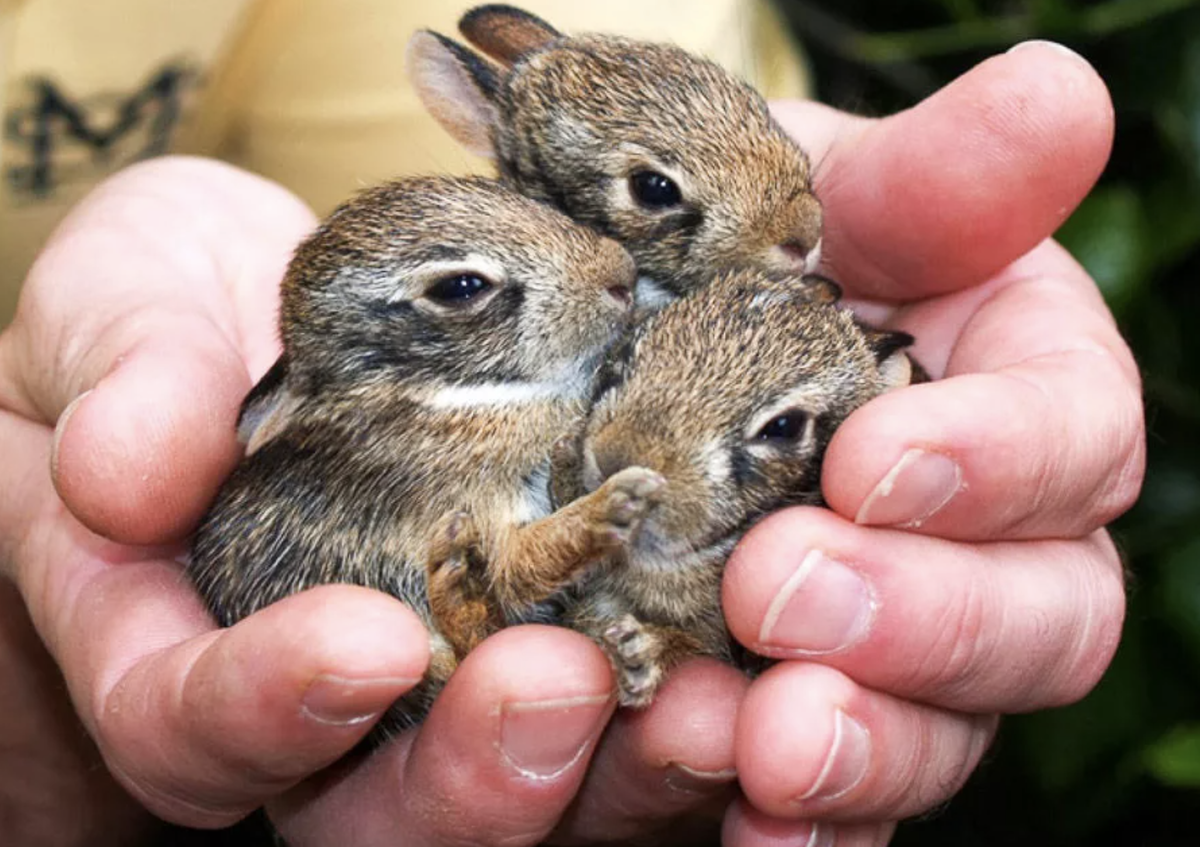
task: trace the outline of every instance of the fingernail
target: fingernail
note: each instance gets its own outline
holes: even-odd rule
[[[612,710],[614,702],[610,694],[595,696],[527,702],[506,703],[502,706],[499,747],[502,756],[517,770],[525,776],[537,779],[553,779],[577,762],[598,738]]]
[[[669,788],[682,793],[707,795],[733,782],[737,775],[736,769],[732,768],[715,771],[700,770],[678,763],[673,763],[668,767],[664,781]]]
[[[955,461],[942,454],[914,448],[906,451],[865,500],[855,518],[856,523],[885,526],[917,527],[944,508],[964,486],[961,468]]]
[[[834,716],[834,736],[828,755],[812,787],[794,801],[829,800],[842,796],[857,786],[865,777],[869,763],[871,744],[869,733],[863,726],[839,708]]]
[[[395,678],[350,679],[333,675],[320,675],[314,679],[305,693],[302,703],[302,711],[316,721],[327,725],[350,726],[378,718],[406,690],[416,684],[416,680]]]
[[[1015,45],[1006,52],[1010,54],[1015,53],[1032,48],[1046,48],[1051,49],[1063,55],[1086,64],[1090,64],[1083,56],[1070,48],[1060,43],[1048,40],[1040,39],[1031,39],[1019,43]]]
[[[836,840],[836,831],[830,826],[817,823],[812,823],[808,840],[804,842],[804,847],[834,847]]]
[[[72,400],[63,410],[57,419],[52,437],[50,461],[52,477],[57,477],[59,448],[61,438],[71,417],[85,399],[91,394],[93,390],[89,390],[82,393]]]
[[[766,612],[760,632],[760,647],[811,655],[828,654],[845,648],[859,641],[866,635],[873,619],[876,605],[869,586],[857,571],[826,556],[822,551],[812,549],[774,597]]]

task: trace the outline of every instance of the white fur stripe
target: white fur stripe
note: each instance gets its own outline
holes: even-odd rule
[[[823,239],[819,238],[816,244],[809,252],[805,259],[804,272],[808,274],[817,272],[820,266],[822,245]]]
[[[437,389],[425,404],[433,409],[448,410],[522,405],[560,397],[566,393],[567,385],[539,382],[514,382],[510,383],[485,383],[452,385]]]

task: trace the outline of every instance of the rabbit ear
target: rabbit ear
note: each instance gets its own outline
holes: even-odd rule
[[[473,45],[506,66],[510,66],[526,54],[560,37],[561,33],[545,21],[521,9],[501,4],[491,4],[472,8],[459,21],[459,31]]]
[[[289,389],[287,381],[289,366],[285,352],[251,390],[243,401],[237,423],[237,434],[248,456],[287,427],[298,404],[298,399]]]
[[[913,382],[914,371],[912,361],[904,350],[915,341],[911,335],[899,331],[867,330],[868,342],[875,354],[884,391],[907,386]]]
[[[787,295],[787,299],[799,299],[822,304],[836,304],[841,300],[843,293],[841,286],[830,278],[814,273],[800,275],[775,272],[753,279],[752,286],[757,289],[774,292],[783,295]]]
[[[812,299],[817,302],[833,304],[839,302],[843,294],[841,287],[833,280],[825,276],[814,273],[804,274],[801,279],[806,288],[806,293]]]
[[[423,30],[413,34],[408,45],[406,59],[408,74],[422,102],[434,118],[460,143],[470,151],[485,157],[493,158],[492,128],[498,119],[495,102],[500,86],[499,69],[463,45],[431,31]]]

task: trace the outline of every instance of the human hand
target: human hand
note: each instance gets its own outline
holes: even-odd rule
[[[1119,636],[1125,598],[1118,558],[1102,526],[1133,502],[1141,477],[1143,439],[1136,368],[1091,280],[1048,237],[1089,190],[1108,156],[1113,120],[1105,87],[1086,64],[1051,47],[1033,45],[985,63],[916,109],[882,121],[857,120],[813,104],[780,106],[779,117],[813,153],[828,224],[825,247],[832,273],[863,312],[918,336],[917,357],[944,380],[884,396],[845,423],[827,453],[824,489],[834,510],[796,509],[772,517],[747,536],[728,566],[724,606],[732,631],[747,645],[784,660],[742,691],[719,664],[695,662],[677,671],[650,710],[618,715],[592,763],[590,782],[612,777],[608,789],[580,795],[550,837],[569,842],[630,836],[688,810],[667,792],[666,762],[706,774],[692,784],[697,806],[721,813],[729,795],[718,786],[736,774],[745,796],[724,812],[725,844],[885,844],[897,819],[925,811],[957,792],[991,741],[999,714],[1065,703],[1086,693],[1106,667]],[[950,458],[960,467],[953,498],[891,474],[891,493],[870,494],[914,446]],[[385,800],[350,780],[327,794],[329,800],[362,799],[356,810],[381,836],[397,823]],[[703,766],[687,757],[689,738],[706,746]],[[851,568],[819,568],[814,549]],[[653,745],[673,728],[675,753]]]
[[[1119,556],[1103,527],[1133,503],[1143,474],[1144,438],[1138,370],[1092,280],[1049,236],[1091,188],[1111,150],[1112,110],[1104,85],[1085,62],[1054,45],[1034,43],[989,60],[911,110],[883,120],[853,119],[814,104],[781,104],[776,116],[812,152],[827,223],[823,252],[830,272],[864,316],[916,336],[915,358],[943,380],[887,394],[858,411],[838,430],[826,455],[822,486],[832,510],[798,509],[774,515],[748,535],[728,565],[723,604],[732,632],[751,649],[784,660],[752,685],[738,715],[736,765],[745,798],[726,819],[726,843],[740,847],[787,837],[823,844],[877,844],[889,837],[886,822],[919,813],[948,799],[963,783],[990,742],[998,715],[1064,704],[1085,695],[1108,666],[1119,637],[1125,607]]]
[[[113,178],[76,209],[48,244],[28,280],[17,319],[0,338],[0,438],[6,446],[0,491],[0,560],[65,680],[74,707],[118,782],[145,807],[172,822],[207,827],[229,824],[263,803],[293,845],[395,843],[398,826],[412,842],[537,842],[553,827],[562,840],[589,841],[652,830],[729,790],[734,711],[747,682],[731,668],[705,665],[680,674],[652,715],[623,715],[608,725],[614,697],[608,663],[589,641],[567,630],[527,627],[500,633],[467,659],[419,731],[407,733],[366,761],[350,761],[315,780],[304,781],[351,750],[380,712],[420,676],[429,657],[426,633],[413,613],[382,593],[331,585],[287,599],[225,630],[218,630],[182,572],[183,542],[239,454],[233,427],[241,397],[278,354],[275,326],[279,280],[292,248],[314,219],[292,196],[261,180],[210,161],[168,159],[143,164]],[[41,703],[20,703],[21,718],[37,716],[67,734],[74,717],[52,687]],[[53,758],[58,750],[44,738],[27,755],[75,779],[91,760]],[[77,843],[127,843],[142,820],[119,830],[80,832]],[[111,779],[84,786],[94,808],[120,804]],[[67,830],[52,796],[37,824]]]
[[[185,208],[156,208],[127,222],[138,237],[99,257],[87,232],[129,199],[99,194],[43,258],[17,324],[0,345],[5,442],[20,445],[11,496],[0,502],[0,536],[36,622],[67,677],[76,704],[122,782],[152,809],[172,819],[205,826],[228,822],[271,797],[275,819],[297,844],[395,839],[400,826],[415,842],[467,837],[535,843],[553,826],[557,840],[581,842],[643,832],[693,808],[720,807],[735,764],[756,810],[741,804],[725,820],[731,844],[809,832],[813,818],[868,821],[820,827],[848,845],[885,840],[890,819],[936,804],[959,785],[986,745],[993,719],[957,714],[1032,707],[1081,694],[1108,661],[1121,614],[1119,575],[1103,539],[1076,549],[1075,579],[1091,574],[1086,600],[1055,605],[1037,654],[1049,662],[1062,653],[1062,633],[1080,635],[1069,656],[1078,659],[1048,691],[1007,693],[1014,662],[972,658],[973,634],[949,635],[936,646],[961,660],[936,677],[908,623],[932,597],[931,614],[952,615],[971,577],[1005,550],[982,544],[962,579],[934,584],[888,566],[869,637],[815,665],[792,660],[756,683],[736,720],[744,682],[727,668],[700,662],[677,673],[649,712],[618,716],[598,749],[594,741],[610,683],[592,648],[570,633],[513,629],[470,658],[423,728],[337,778],[290,787],[350,747],[366,729],[362,718],[406,688],[426,660],[424,638],[403,608],[384,597],[333,586],[295,598],[218,633],[165,553],[102,543],[65,512],[45,472],[51,421],[59,420],[54,482],[71,513],[109,537],[144,545],[185,535],[237,454],[231,432],[237,401],[272,358],[275,284],[291,243],[311,221],[273,190],[214,165],[193,163]],[[831,224],[826,247],[850,292],[888,289],[863,269],[883,259],[914,263],[892,283],[919,292],[994,281],[940,300],[944,361],[919,305],[895,314],[921,336],[920,356],[936,372],[955,373],[948,327],[967,325],[959,345],[975,336],[987,287],[1022,289],[995,271],[1045,237],[1086,190],[1106,155],[1111,120],[1102,86],[1069,60],[1037,50],[994,60],[924,105],[926,121],[848,122],[814,106],[801,109],[806,130],[841,136],[821,170]],[[807,545],[823,519],[843,537],[862,532],[876,554],[897,539],[934,543],[937,538],[863,530],[825,514],[792,513],[776,517],[748,539],[731,566],[726,609],[734,630],[754,644],[767,606],[752,586],[781,586],[797,562],[755,544],[788,544],[790,526]],[[944,215],[918,237],[902,231],[860,253],[841,225],[876,226],[879,198],[860,198],[905,148],[886,145],[890,133],[919,151],[922,144],[953,137],[955,149],[941,157],[911,156],[890,175],[897,191],[928,185],[930,164],[958,166],[938,187]],[[774,801],[806,775],[801,767],[771,785],[780,762],[823,762],[833,740],[832,710],[840,705],[867,725],[874,741],[867,776],[839,798],[792,806]],[[577,706],[556,737],[566,766],[534,778],[501,750],[502,705],[519,701]],[[842,470],[868,460],[845,447],[882,400],[851,420],[831,448],[825,489],[836,509],[848,510],[836,480],[868,477]],[[964,625],[1006,607],[1014,585],[988,565],[989,594],[969,601]],[[766,752],[751,716],[778,717],[781,700],[800,679],[805,693]],[[1087,326],[1107,315],[1075,271],[1064,311]],[[204,237],[157,250],[150,236],[202,210]],[[323,720],[303,704],[310,682],[331,680],[341,720]],[[1002,114],[1014,98],[1025,104],[1009,124],[960,142],[986,106]],[[161,188],[175,163],[165,161],[119,178]],[[123,276],[97,298],[95,270],[144,253],[147,261],[116,264]],[[1019,88],[1033,75],[1077,81],[1073,91]],[[1135,473],[1113,485],[1112,512],[1135,485],[1140,454],[1129,458]],[[1006,184],[1010,173],[1057,173],[1048,186]],[[974,230],[994,236],[984,250],[948,251]],[[1027,258],[1042,277],[1074,266],[1047,263],[1045,246]],[[1018,632],[1001,628],[982,647],[1022,646]],[[1047,577],[1030,566],[1017,587],[1035,593]],[[1072,158],[1058,164],[1058,138],[1077,130]],[[1014,83],[967,109],[962,102],[998,86],[997,77]],[[95,385],[97,389],[61,419],[67,404]],[[534,655],[557,655],[565,664],[530,662]],[[748,561],[765,571],[747,582]]]

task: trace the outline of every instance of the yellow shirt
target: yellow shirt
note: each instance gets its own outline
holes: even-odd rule
[[[398,174],[435,171],[458,172],[486,170],[488,164],[465,153],[426,115],[404,76],[404,47],[411,32],[424,26],[453,36],[457,20],[471,0],[147,0],[0,0],[0,111],[5,117],[0,157],[0,328],[10,320],[21,280],[40,245],[68,209],[100,179],[132,161],[169,151],[214,155],[284,183],[323,214],[354,191]],[[784,26],[766,0],[612,0],[603,4],[526,0],[519,4],[567,32],[612,31],[647,39],[672,41],[722,63],[772,97],[804,95],[808,87],[804,68]]]

